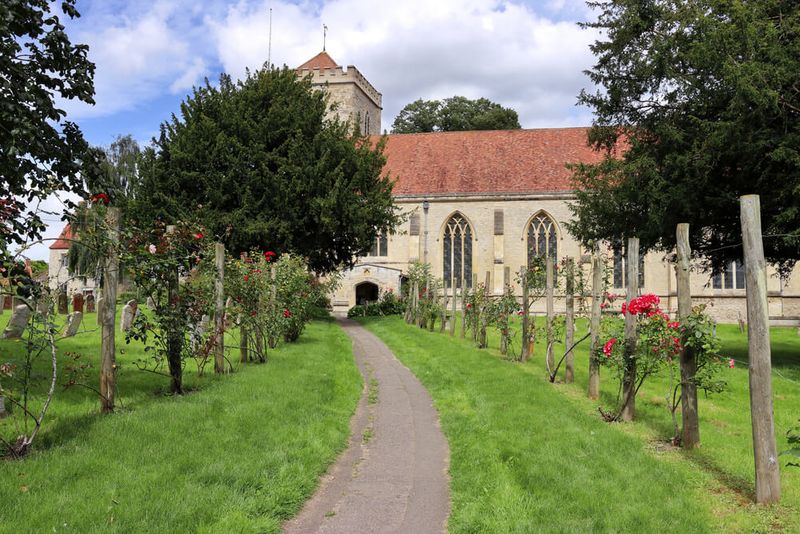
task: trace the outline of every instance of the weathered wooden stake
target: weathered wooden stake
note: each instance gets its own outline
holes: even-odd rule
[[[527,361],[530,357],[529,331],[530,327],[529,322],[529,304],[528,270],[526,266],[520,266],[520,276],[522,283],[522,340],[520,359],[523,362]]]
[[[766,267],[762,242],[760,199],[758,195],[740,196],[740,210],[743,241],[746,289],[750,395],[752,430],[755,462],[756,500],[759,504],[777,503],[780,499],[780,478],[774,424],[771,376],[771,358]]]
[[[598,399],[600,391],[600,373],[599,362],[597,358],[597,353],[599,349],[600,337],[601,310],[603,283],[603,264],[599,249],[599,245],[595,244],[592,253],[592,303],[591,308],[590,331],[589,371],[588,392],[588,396],[592,399]]]
[[[106,224],[109,230],[109,243],[103,262],[103,292],[102,307],[97,312],[103,316],[101,324],[101,360],[100,381],[101,413],[109,413],[114,411],[115,403],[116,375],[115,353],[116,309],[117,289],[119,273],[119,261],[117,253],[117,245],[119,238],[120,210],[116,206],[108,209],[106,216]]]
[[[575,327],[574,306],[574,302],[575,264],[573,258],[567,257],[565,260],[565,274],[566,278],[565,289],[565,304],[566,308],[565,329],[565,348],[570,349],[574,342]],[[565,355],[565,383],[572,383],[574,380],[574,355],[572,349]]]
[[[554,366],[554,334],[553,330],[554,316],[554,258],[547,256],[546,261],[546,310],[547,314],[546,323],[546,341],[547,345],[546,352],[546,364],[548,375],[553,372]]]
[[[625,341],[625,350],[624,354],[625,364],[623,379],[623,407],[620,415],[623,421],[632,421],[635,416],[636,363],[634,356],[637,344],[637,333],[636,316],[626,312],[624,329]],[[626,297],[627,307],[630,307],[630,302],[637,297],[638,288],[639,238],[632,237],[627,239],[626,257]]]
[[[456,311],[456,291],[455,278],[453,277],[451,278],[452,298],[451,309],[450,332],[450,336],[454,337],[455,333]]]
[[[694,351],[684,346],[680,356],[682,424],[681,443],[684,448],[691,449],[700,444],[698,409],[697,388],[695,381],[696,367],[696,360]],[[689,238],[689,223],[680,223],[676,227],[677,261],[675,266],[677,283],[678,317],[682,323],[691,313],[692,305],[690,282],[690,268],[691,252]]]
[[[225,373],[224,351],[225,317],[224,274],[225,250],[224,244],[217,242],[215,245],[215,266],[216,270],[215,281],[215,333],[216,337],[215,348],[215,360],[214,365],[215,373]]]
[[[480,332],[479,335],[479,348],[487,348],[488,346],[487,336],[488,308],[490,304],[491,294],[491,275],[489,271],[487,271],[485,277],[485,304],[481,307],[479,321]]]
[[[461,320],[461,330],[460,337],[463,339],[466,335],[466,328],[467,324],[466,319],[466,306],[467,304],[466,299],[466,295],[465,280],[462,276],[461,283],[461,291],[460,289],[461,297],[461,307],[462,311]]]

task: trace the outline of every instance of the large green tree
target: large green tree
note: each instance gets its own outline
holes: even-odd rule
[[[88,146],[79,129],[74,123],[65,120],[65,112],[58,107],[57,98],[74,99],[93,104],[93,83],[94,65],[87,58],[88,46],[71,43],[57,15],[51,12],[54,3],[47,0],[4,0],[0,5],[0,178],[0,254],[8,254],[7,244],[20,243],[39,237],[45,228],[37,205],[52,193],[63,191],[82,193],[81,166],[87,155]],[[80,16],[74,6],[75,0],[60,1],[62,13],[71,18]]]
[[[517,111],[504,107],[485,98],[472,100],[462,96],[455,96],[441,100],[427,100],[419,99],[405,106],[394,120],[392,127],[392,133],[415,133],[441,131],[491,130],[520,129]]]
[[[590,3],[600,12],[597,20],[584,26],[600,30],[603,37],[591,46],[598,61],[587,74],[601,88],[596,92],[583,92],[578,100],[594,109],[595,119],[589,135],[591,144],[609,151],[607,159],[596,165],[576,165],[577,202],[571,231],[584,240],[638,236],[644,249],[673,249],[677,222],[692,224],[691,245],[716,269],[741,256],[738,196],[753,193],[762,195],[762,221],[767,259],[787,270],[800,258],[800,3],[775,0],[610,0]]]
[[[238,82],[223,74],[218,87],[207,84],[197,89],[182,103],[180,115],[164,124],[153,149],[145,150],[141,171],[142,186],[135,200],[135,210],[142,218],[167,222],[189,217],[198,219],[235,254],[258,247],[279,252],[293,252],[306,257],[311,268],[322,273],[353,264],[355,257],[367,253],[377,233],[390,231],[399,220],[392,198],[392,181],[384,174],[383,142],[373,145],[337,119],[326,119],[326,96],[312,89],[310,79],[298,79],[294,71],[285,68],[257,70]]]

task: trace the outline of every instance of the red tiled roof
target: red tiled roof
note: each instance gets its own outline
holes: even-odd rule
[[[297,70],[308,69],[313,69],[317,68],[321,69],[338,67],[338,65],[327,52],[323,51],[318,54],[295,69]]]
[[[71,228],[69,224],[67,224],[62,231],[58,239],[51,244],[49,248],[54,249],[62,250],[69,249],[71,245],[71,239],[73,239],[73,234]]]
[[[595,151],[587,145],[587,127],[542,129],[424,133],[420,134],[389,134],[385,152],[387,163],[384,169],[395,180],[394,195],[472,193],[519,193],[564,192],[572,190],[570,171],[564,167],[568,163],[594,163],[602,160],[602,153]],[[374,136],[373,143],[380,137]]]

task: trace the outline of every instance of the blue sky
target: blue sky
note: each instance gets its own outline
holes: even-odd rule
[[[340,65],[355,65],[383,95],[382,128],[388,129],[401,107],[419,98],[438,99],[460,94],[470,98],[485,97],[518,111],[524,128],[590,125],[590,111],[575,106],[577,94],[590,83],[582,72],[594,63],[588,45],[598,37],[594,32],[580,29],[575,22],[589,20],[594,14],[579,0],[337,0],[333,1],[249,0],[77,0],[80,19],[64,21],[72,42],[89,44],[91,59],[96,63],[96,105],[62,102],[69,119],[79,124],[90,143],[108,146],[118,134],[131,134],[144,145],[158,132],[159,125],[173,114],[192,87],[208,77],[213,82],[223,70],[239,78],[247,69],[259,68],[267,59],[269,47],[269,8],[273,12],[271,53],[273,64],[297,66],[322,50],[322,24],[328,26],[327,51]],[[44,259],[47,249],[39,247],[30,256]],[[57,234],[61,225],[55,224],[47,234]]]

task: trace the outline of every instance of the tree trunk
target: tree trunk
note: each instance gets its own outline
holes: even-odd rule
[[[575,275],[574,270],[575,266],[573,258],[567,257],[565,263],[565,274],[566,278],[565,297],[566,314],[565,323],[565,346],[568,351],[565,356],[565,383],[572,383],[574,380],[574,356],[571,348],[574,342],[575,327],[574,308],[574,279]]]
[[[766,267],[762,242],[760,199],[758,195],[748,195],[740,197],[740,206],[746,279],[747,319],[751,416],[755,464],[756,500],[759,504],[777,503],[780,499],[780,478],[774,426],[771,378],[771,358]]]
[[[248,346],[248,333],[246,328],[243,323],[240,327],[240,363],[246,363],[249,361]]]
[[[588,397],[595,400],[599,398],[600,388],[600,370],[597,353],[599,351],[602,296],[603,286],[603,262],[600,255],[599,246],[595,243],[592,253],[592,300],[590,326],[589,378],[588,383]]]
[[[215,373],[220,374],[224,373],[225,369],[224,352],[225,318],[224,277],[225,246],[221,243],[215,243],[215,265],[216,269],[215,280],[215,295],[216,299],[215,314],[215,358],[214,365]]]
[[[636,361],[634,357],[637,345],[637,333],[636,316],[626,312],[624,329],[625,337],[625,348],[624,356],[625,366],[623,378],[623,404],[620,418],[624,421],[632,421],[635,416]],[[627,306],[630,307],[630,301],[637,297],[638,289],[639,238],[628,238],[626,252],[626,296]]]
[[[554,316],[554,258],[547,256],[546,259],[546,310],[547,314],[546,321],[546,341],[547,345],[546,352],[546,364],[548,375],[553,373],[555,363],[554,360],[554,334],[553,330]]]
[[[522,324],[521,328],[522,332],[521,349],[520,360],[523,362],[527,361],[531,356],[530,351],[531,353],[529,342],[530,333],[529,332],[530,327],[529,322],[529,304],[528,269],[524,266],[520,268],[520,275],[522,283]]]
[[[680,356],[681,394],[682,422],[681,445],[687,449],[691,449],[700,444],[698,409],[697,388],[695,381],[696,361],[694,351],[684,346]],[[689,223],[677,224],[676,234],[677,252],[677,261],[675,266],[677,283],[678,317],[682,323],[691,313],[692,304],[690,282],[690,268],[691,252],[689,238]]]
[[[101,413],[114,412],[116,381],[115,346],[116,304],[119,269],[119,261],[116,248],[119,238],[120,209],[113,207],[108,209],[106,217],[106,224],[109,230],[109,238],[110,242],[103,263],[103,291],[102,308],[97,311],[102,315],[101,330],[101,362],[100,379]]]

